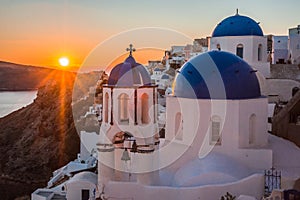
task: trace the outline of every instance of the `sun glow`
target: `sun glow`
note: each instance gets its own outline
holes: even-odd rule
[[[59,58],[59,64],[63,67],[67,67],[69,64],[69,59],[66,57],[63,57]]]

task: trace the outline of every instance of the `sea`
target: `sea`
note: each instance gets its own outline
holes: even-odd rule
[[[37,95],[37,91],[6,91],[4,92],[0,92],[0,118],[5,116],[15,111],[32,103],[36,97]]]

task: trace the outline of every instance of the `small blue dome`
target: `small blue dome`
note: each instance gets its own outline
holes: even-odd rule
[[[169,79],[169,76],[167,74],[163,74],[165,75],[162,75],[161,79]]]
[[[259,83],[255,71],[242,59],[232,53],[221,51],[212,51],[198,55],[191,59],[182,66],[176,76],[173,86],[173,95],[179,97],[197,99],[244,99],[257,98],[261,96]]]
[[[151,80],[150,76],[148,72],[144,66],[138,63],[136,63],[135,59],[130,55],[124,62],[117,65],[111,70],[108,81],[108,85],[114,86],[127,87],[138,86],[147,85],[151,85]]]
[[[263,36],[263,32],[259,24],[252,19],[246,16],[242,16],[237,14],[238,15],[231,16],[223,20],[217,25],[212,34],[212,37],[235,36]]]

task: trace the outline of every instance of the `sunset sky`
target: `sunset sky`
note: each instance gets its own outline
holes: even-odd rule
[[[102,66],[112,62],[111,58],[115,58],[125,53],[126,44],[132,43],[137,44],[137,48],[149,48],[143,42],[158,43],[152,47],[164,50],[172,45],[180,45],[189,40],[184,38],[198,38],[210,36],[216,24],[226,17],[235,14],[238,7],[240,14],[249,16],[259,22],[265,34],[287,35],[288,28],[297,26],[300,22],[299,6],[300,8],[300,0],[211,0],[207,1],[197,0],[153,0],[149,1],[135,0],[50,0],[46,1],[38,0],[0,0],[0,60],[24,64],[43,66],[58,66],[58,59],[62,56],[69,57],[71,66],[80,66],[92,51],[100,44],[101,52],[98,65]],[[160,38],[146,31],[138,36],[116,39],[114,43],[108,41],[133,29],[139,29],[143,27],[158,27],[167,31]],[[168,39],[169,32],[173,32],[179,35]],[[153,59],[157,59],[161,54],[153,54]],[[116,55],[116,49],[120,50]],[[103,42],[107,45],[101,46]]]

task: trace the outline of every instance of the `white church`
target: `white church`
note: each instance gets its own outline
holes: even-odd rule
[[[264,35],[259,23],[250,18],[246,16],[240,15],[237,9],[237,13],[235,15],[228,17],[220,22],[213,31],[212,35],[209,39],[209,50],[220,50],[230,52],[242,58],[251,66],[256,69],[266,77],[270,77],[270,65],[267,59],[267,36]]]
[[[192,59],[183,66],[178,73],[173,86],[173,95],[167,97],[166,124],[166,132],[165,139],[159,139],[157,120],[157,86],[149,84],[149,76],[141,65],[137,64],[131,54],[122,64],[117,66],[111,71],[107,86],[104,86],[104,120],[100,132],[100,140],[98,144],[99,157],[98,161],[98,187],[103,199],[111,197],[119,198],[123,197],[137,199],[164,199],[168,198],[177,199],[194,199],[202,196],[208,199],[218,199],[229,190],[235,194],[248,194],[258,198],[262,196],[264,185],[263,175],[259,173],[272,167],[272,151],[267,148],[268,139],[267,130],[267,98],[261,95],[259,83],[254,70],[243,60],[237,56],[223,51],[210,51]],[[219,185],[220,189],[208,194],[207,185]]]
[[[300,176],[300,162],[292,162],[287,163],[282,161],[288,150],[293,160],[300,160],[300,149],[294,145],[274,136],[270,136],[267,131],[268,103],[267,97],[262,95],[258,72],[269,77],[269,66],[267,62],[267,40],[264,36],[259,24],[250,18],[237,14],[225,19],[217,25],[210,39],[210,51],[194,57],[184,64],[177,73],[173,84],[172,95],[167,96],[166,103],[166,123],[165,138],[160,138],[158,124],[158,100],[157,85],[151,83],[151,78],[144,66],[136,62],[131,48],[128,58],[124,62],[117,65],[111,70],[107,84],[103,88],[103,100],[102,123],[98,140],[93,142],[97,145],[98,155],[98,173],[86,172],[80,172],[65,182],[55,187],[56,195],[63,195],[68,199],[76,200],[101,199],[141,199],[145,200],[160,199],[220,199],[227,191],[243,200],[243,195],[252,196],[245,198],[260,199],[264,196],[264,170],[274,167],[284,172],[285,180],[281,187],[290,187]],[[32,200],[40,199],[43,190],[39,189],[32,194]],[[284,146],[285,152],[274,151],[276,142]],[[289,171],[292,167],[294,171]]]

